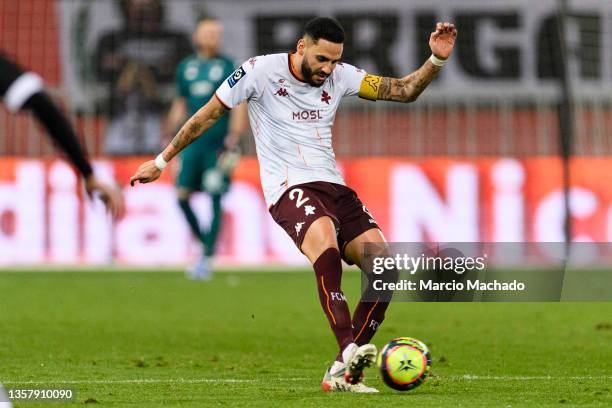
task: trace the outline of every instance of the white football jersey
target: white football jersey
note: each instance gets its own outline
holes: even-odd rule
[[[262,186],[267,205],[272,206],[289,187],[298,184],[316,181],[323,181],[344,184],[344,180],[336,167],[335,157],[332,147],[332,127],[336,111],[342,97],[358,94],[365,71],[345,63],[339,63],[321,87],[314,87],[296,78],[290,68],[289,54],[283,53],[254,57],[242,64],[216,91],[216,97],[230,109],[247,99],[250,125],[255,139]]]

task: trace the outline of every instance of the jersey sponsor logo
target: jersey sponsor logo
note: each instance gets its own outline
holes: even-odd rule
[[[228,79],[228,83],[231,89],[232,88],[233,88],[239,80],[246,76],[246,73],[242,66],[237,69],[232,74]]]
[[[302,110],[304,111],[292,112],[292,119],[295,120],[316,120],[323,119],[321,112],[323,112],[320,110]]]
[[[321,101],[329,105],[329,101],[331,98],[331,96],[324,90],[323,90],[321,98]]]
[[[287,90],[283,88],[281,88],[277,90],[277,92],[273,95],[275,95],[283,97],[288,97],[289,95]]]

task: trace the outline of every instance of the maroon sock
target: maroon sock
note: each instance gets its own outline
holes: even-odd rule
[[[340,253],[337,248],[328,248],[319,257],[315,262],[313,266],[315,271],[320,301],[324,311],[329,321],[341,351],[349,344],[353,342],[353,330],[348,305],[345,297],[341,289],[341,283],[342,269]]]
[[[386,310],[390,302],[368,302],[360,301],[357,306],[354,312],[352,321],[353,331],[353,340],[356,344],[361,345],[369,343],[384,319]],[[342,354],[340,351],[336,357],[336,361],[343,362]]]
[[[385,317],[385,313],[393,296],[393,291],[386,290],[384,291],[375,291],[372,284],[374,277],[370,274],[367,278],[369,281],[369,285],[362,294],[361,298],[353,314],[352,324],[353,330],[353,338],[355,343],[360,346],[369,343],[382,323]],[[385,281],[390,282],[396,282],[398,278],[398,270],[389,270],[385,276]],[[335,360],[342,362],[342,356],[339,352]]]
[[[361,345],[369,343],[384,319],[386,310],[393,296],[393,291],[374,291],[372,283],[373,276],[368,276],[370,283],[364,292],[354,312],[352,321],[354,341],[359,345]],[[386,271],[385,280],[389,282],[396,282],[398,277],[398,271]]]
[[[378,301],[380,302],[366,302],[360,301],[355,309],[353,317],[353,334],[355,343],[361,345],[369,343],[384,319],[386,310],[389,304],[388,302]]]

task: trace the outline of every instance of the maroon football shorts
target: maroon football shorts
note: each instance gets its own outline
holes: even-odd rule
[[[338,246],[343,258],[348,264],[353,263],[344,257],[344,250],[346,245],[355,238],[367,230],[379,227],[372,216],[353,190],[346,186],[329,182],[318,181],[291,186],[269,210],[276,223],[280,225],[292,239],[300,250],[306,232],[312,223],[322,216],[329,216],[333,221],[336,227]]]

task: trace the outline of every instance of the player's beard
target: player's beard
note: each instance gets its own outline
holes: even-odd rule
[[[305,58],[304,58],[300,67],[302,75],[305,81],[312,86],[317,87],[321,87],[325,83],[325,79],[320,83],[315,82],[313,78],[315,74],[316,75],[320,74],[326,77],[327,79],[327,75],[322,71],[318,71],[315,73],[313,73],[312,69]]]

